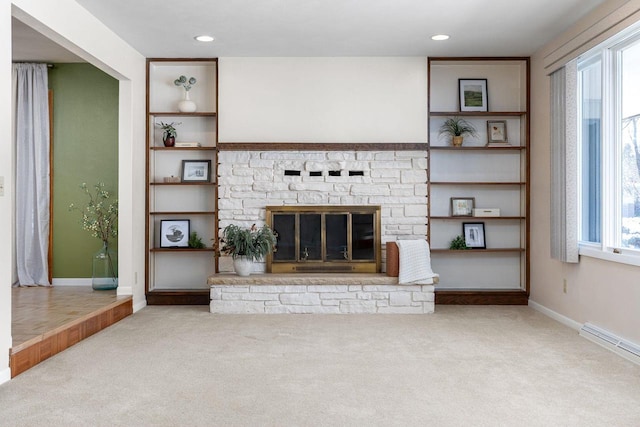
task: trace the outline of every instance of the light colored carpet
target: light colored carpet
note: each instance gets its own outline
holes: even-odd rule
[[[222,426],[525,426],[640,426],[640,367],[578,336],[576,332],[526,307],[438,306],[434,315],[211,315],[205,307],[155,307],[148,307],[41,364],[0,387],[0,425],[51,426],[99,425]]]

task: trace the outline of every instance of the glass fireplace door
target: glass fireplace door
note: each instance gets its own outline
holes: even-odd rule
[[[267,224],[271,226],[277,234],[277,251],[267,258],[267,271],[273,273],[316,272],[348,272],[375,273],[380,271],[380,206],[267,206]]]

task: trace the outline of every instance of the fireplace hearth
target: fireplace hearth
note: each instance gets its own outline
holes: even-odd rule
[[[381,233],[380,206],[355,206],[341,205],[339,206],[266,206],[266,222],[278,235],[277,251],[267,258],[267,272],[274,273],[381,273]]]

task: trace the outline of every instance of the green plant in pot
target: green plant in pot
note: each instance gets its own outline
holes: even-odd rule
[[[463,118],[459,117],[453,117],[445,120],[439,129],[439,136],[446,135],[451,137],[452,146],[461,146],[465,136],[470,136],[477,137],[478,135],[474,126]]]
[[[190,234],[188,244],[189,248],[202,249],[206,247],[204,243],[202,242],[202,238],[198,236],[197,232],[193,231]]]
[[[450,242],[449,249],[454,250],[463,250],[470,249],[466,244],[464,237],[462,235],[458,235]]]
[[[259,228],[254,224],[249,228],[244,228],[234,224],[230,224],[223,229],[221,240],[222,245],[221,252],[232,256],[236,273],[241,276],[247,276],[251,274],[253,262],[261,260],[268,254],[274,251],[277,241],[277,235],[269,226],[265,225]]]
[[[182,124],[174,122],[169,123],[160,122],[158,125],[163,131],[163,142],[166,147],[172,147],[175,145],[175,141],[177,136],[177,132],[175,126]]]

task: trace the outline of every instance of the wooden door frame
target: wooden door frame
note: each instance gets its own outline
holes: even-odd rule
[[[50,141],[49,146],[49,225],[48,248],[48,276],[49,284],[52,284],[53,276],[52,272],[53,268],[53,175],[54,166],[53,161],[53,92],[50,88],[48,91],[49,123],[49,137]]]

